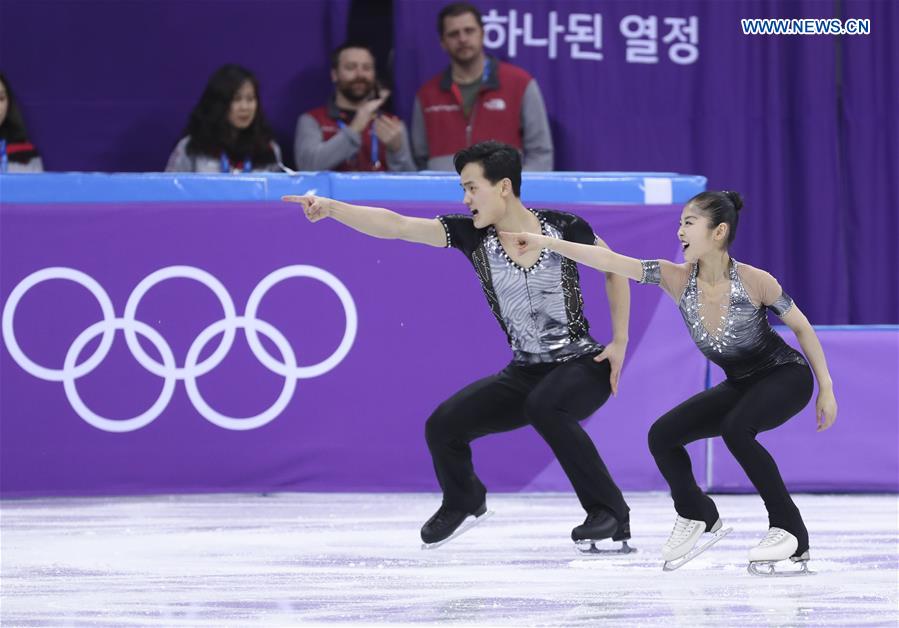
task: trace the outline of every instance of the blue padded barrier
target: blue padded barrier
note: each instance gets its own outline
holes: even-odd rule
[[[0,174],[0,202],[19,203],[57,203],[171,201],[234,201],[277,200],[281,195],[313,193],[348,200],[377,200],[459,202],[462,196],[458,176],[453,173],[416,173],[408,174],[303,172],[294,174],[254,174],[225,176],[214,174],[170,173],[116,174],[88,173]],[[556,173],[524,173],[522,197],[532,203],[680,204],[705,189],[706,177],[668,173],[596,173],[560,172]]]

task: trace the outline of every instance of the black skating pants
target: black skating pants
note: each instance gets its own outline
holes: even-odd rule
[[[441,404],[427,420],[425,432],[438,480],[443,492],[443,502],[446,507],[472,512],[484,502],[487,490],[474,472],[470,442],[485,435],[509,431],[528,425],[532,426],[550,447],[573,486],[581,505],[587,510],[603,506],[620,521],[627,516],[629,509],[592,441],[579,423],[602,406],[610,394],[610,367],[608,361],[594,362],[592,354],[561,363],[526,365],[511,364],[499,373],[472,383]]]
[[[811,370],[806,365],[790,364],[779,366],[742,381],[728,380],[687,400],[657,420],[649,431],[649,447],[659,468],[670,487],[676,511],[680,516],[713,524],[719,518],[715,503],[698,487],[693,475],[690,460],[684,446],[699,439],[720,436],[743,469],[763,500],[769,515],[769,525],[787,530],[799,539],[798,554],[808,549],[808,533],[799,511],[789,495],[774,459],[756,439],[757,433],[777,428],[805,407],[811,397],[813,386]]]

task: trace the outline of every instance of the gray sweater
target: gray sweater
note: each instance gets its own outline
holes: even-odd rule
[[[302,114],[298,120],[295,136],[294,153],[297,170],[304,171],[331,170],[346,160],[353,158],[359,151],[362,144],[361,135],[347,125],[325,142],[319,123],[310,114]],[[409,143],[409,135],[404,124],[400,121],[403,128],[403,141],[400,150],[396,151],[387,150],[387,169],[391,171],[416,171]]]
[[[187,172],[210,173],[221,173],[221,161],[219,157],[208,155],[189,155],[186,150],[190,136],[186,136],[180,140],[171,154],[165,169],[166,172]],[[253,167],[253,172],[281,172],[285,170],[282,164],[282,156],[280,148],[276,142],[272,140],[271,145],[275,155],[276,162],[259,167]]]
[[[41,157],[37,156],[24,163],[9,160],[7,164],[7,173],[41,173],[44,171]]]

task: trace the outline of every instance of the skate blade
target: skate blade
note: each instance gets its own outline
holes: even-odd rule
[[[492,510],[487,510],[484,514],[479,517],[470,516],[456,529],[452,535],[441,541],[429,544],[423,542],[420,549],[424,550],[429,550],[436,549],[448,543],[480,523],[494,514]]]
[[[808,570],[808,560],[792,561],[799,566],[797,570],[788,570],[778,571],[776,565],[782,561],[751,561],[747,567],[747,571],[754,576],[767,577],[791,577],[815,575],[816,572]]]
[[[627,541],[621,541],[621,547],[617,548],[599,548],[595,545],[601,541],[582,540],[575,543],[577,551],[582,554],[599,555],[624,555],[637,552],[637,548],[629,546]]]
[[[719,541],[733,530],[733,528],[722,528],[714,533],[713,537],[699,547],[695,547],[682,558],[672,561],[665,561],[663,564],[663,571],[673,571],[678,569],[704,552]]]

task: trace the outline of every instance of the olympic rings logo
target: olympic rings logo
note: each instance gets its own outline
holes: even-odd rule
[[[144,427],[160,416],[171,400],[177,381],[183,380],[188,397],[199,414],[215,425],[230,430],[251,430],[267,424],[283,412],[293,395],[298,380],[317,377],[336,367],[351,350],[357,330],[357,310],[351,294],[336,276],[318,267],[306,265],[292,265],[273,271],[259,282],[250,295],[243,316],[238,316],[230,295],[222,283],[207,271],[191,266],[169,266],[151,273],[136,286],[127,300],[122,318],[116,316],[110,297],[97,281],[83,272],[67,267],[44,268],[25,277],[10,293],[2,311],[2,333],[9,354],[23,370],[40,379],[63,383],[66,396],[74,411],[88,424],[107,432],[130,432]],[[74,282],[86,288],[99,303],[104,319],[89,326],[77,336],[68,349],[61,369],[48,368],[33,361],[20,348],[14,332],[14,317],[17,306],[28,290],[41,283],[52,279],[62,279]],[[256,317],[260,302],[272,287],[287,278],[309,277],[322,282],[336,293],[344,309],[346,328],[339,346],[328,358],[309,366],[298,365],[292,346],[280,331],[270,324]],[[83,403],[76,386],[76,380],[92,372],[108,355],[116,330],[122,330],[128,347],[136,361],[149,372],[164,379],[162,391],[149,409],[133,418],[111,419],[98,415]],[[173,278],[191,279],[209,288],[221,303],[223,318],[201,331],[190,345],[183,367],[177,366],[170,344],[153,328],[135,317],[141,300],[150,289],[161,282]],[[284,378],[284,385],[276,401],[266,410],[254,416],[242,418],[227,416],[212,408],[200,394],[196,379],[219,366],[231,348],[238,328],[243,329],[249,346],[256,359],[271,371]],[[259,338],[260,333],[271,341],[281,354],[282,362],[267,353]],[[102,335],[99,346],[90,357],[79,363],[81,353],[90,341]],[[138,335],[143,336],[155,347],[161,357],[161,363],[149,355],[138,341]],[[220,344],[205,360],[199,360],[202,351],[216,335],[223,335]]]

